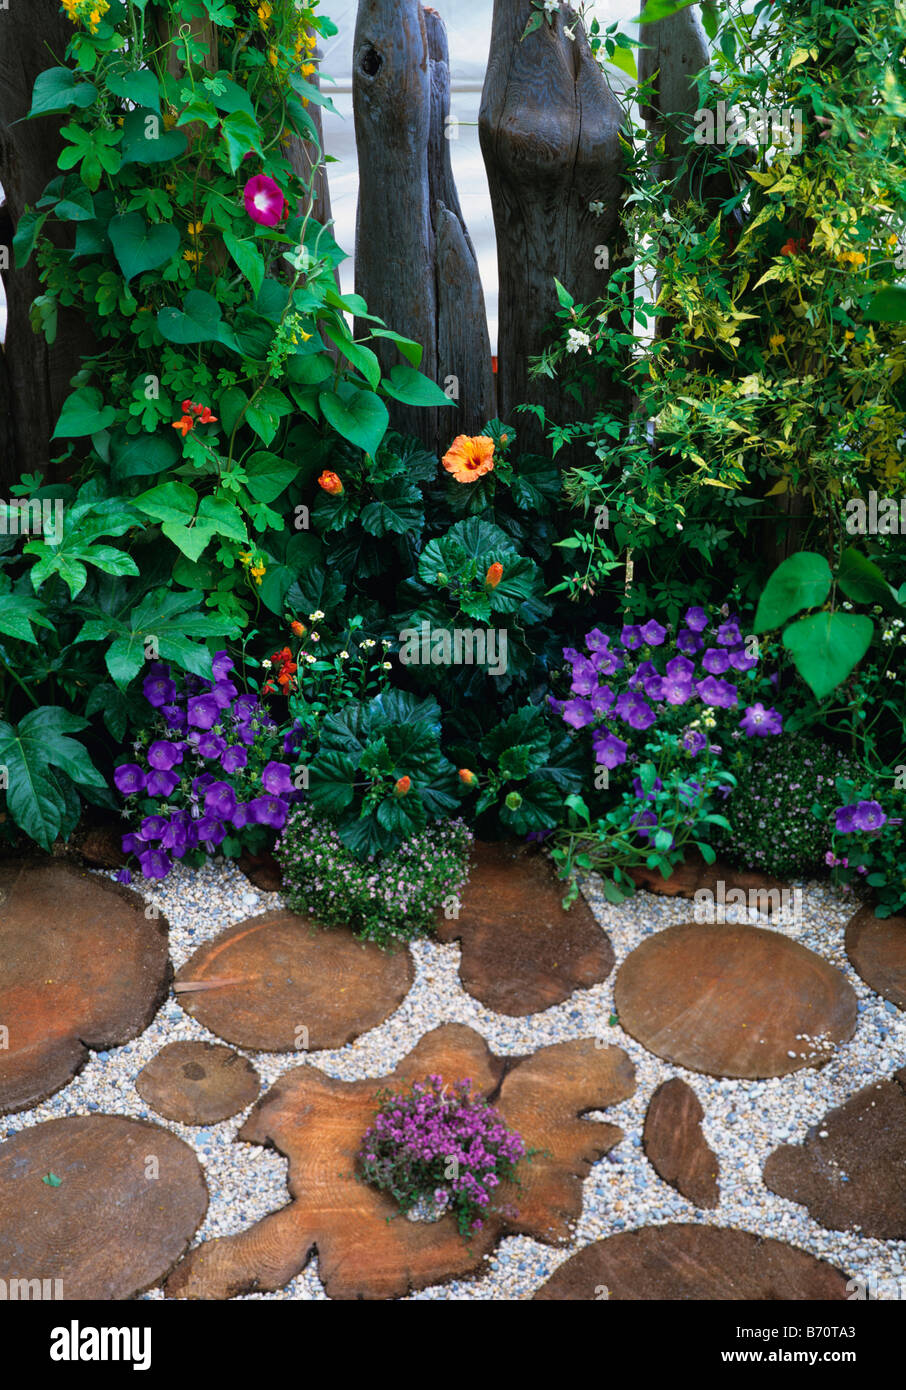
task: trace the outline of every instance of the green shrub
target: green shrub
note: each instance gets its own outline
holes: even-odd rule
[[[285,901],[292,910],[309,915],[324,927],[349,926],[358,937],[386,946],[395,939],[409,940],[431,932],[436,914],[448,898],[457,896],[466,882],[468,854],[473,837],[462,820],[438,821],[407,839],[392,853],[371,856],[362,863],[342,842],[335,828],[328,822],[314,817],[308,808],[301,807],[293,813],[275,850],[283,872]]]
[[[833,811],[842,803],[835,784],[837,776],[853,776],[854,764],[821,739],[804,737],[774,741],[753,747],[749,741],[741,746],[729,764],[738,781],[725,810],[733,831],[722,835],[720,847],[738,865],[779,877],[811,872],[823,863],[831,842],[834,824]]]

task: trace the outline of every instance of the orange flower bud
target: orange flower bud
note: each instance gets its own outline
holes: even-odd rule
[[[318,479],[319,486],[330,495],[341,495],[344,490],[343,484],[339,476],[334,471],[326,470],[321,473]]]
[[[411,787],[411,780],[409,776],[405,775],[398,779],[394,788],[394,795],[398,797],[405,796],[409,791]]]
[[[303,636],[305,634],[306,630],[305,626],[298,620],[293,620],[290,625],[292,633],[299,637]]]
[[[477,779],[474,773],[469,769],[463,768],[458,771],[459,777],[465,785],[470,786],[474,785]]]
[[[495,562],[488,568],[485,579],[485,587],[491,589],[496,588],[499,584],[503,576],[503,567],[501,563]]]

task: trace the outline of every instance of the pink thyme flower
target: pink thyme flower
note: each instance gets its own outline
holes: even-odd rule
[[[244,189],[245,208],[250,218],[258,224],[269,227],[275,227],[284,216],[286,206],[284,197],[277,183],[269,176],[261,174],[255,176],[248,181]]]

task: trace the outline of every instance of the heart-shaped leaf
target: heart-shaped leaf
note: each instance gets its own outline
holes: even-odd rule
[[[783,644],[791,652],[797,669],[818,699],[823,699],[848,677],[865,654],[871,642],[874,629],[872,621],[863,615],[824,612],[801,619],[784,632]]]
[[[208,342],[219,337],[222,318],[222,312],[218,301],[204,291],[192,290],[186,296],[182,310],[167,308],[160,310],[157,319],[158,328],[164,338],[171,342],[186,345]]]
[[[69,438],[89,436],[106,429],[113,423],[116,413],[112,406],[105,406],[100,391],[92,387],[82,387],[70,395],[65,401],[52,438]]]
[[[136,275],[165,265],[178,251],[180,240],[179,230],[171,224],[149,225],[137,211],[113,218],[109,225],[108,232],[114,253],[127,282],[131,281]]]
[[[759,601],[754,622],[754,633],[760,633],[779,627],[791,617],[806,608],[816,607],[825,601],[830,591],[832,580],[830,567],[824,557],[813,552],[801,551],[784,560],[768,579]]]
[[[337,392],[321,392],[319,396],[319,406],[328,423],[344,438],[371,456],[375,456],[388,427],[389,415],[386,407],[379,397],[372,392],[357,389],[346,383],[340,383]]]

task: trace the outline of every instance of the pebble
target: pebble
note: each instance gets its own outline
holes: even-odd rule
[[[636,1066],[637,1092],[627,1101],[586,1118],[619,1125],[627,1138],[585,1178],[583,1207],[568,1246],[552,1248],[525,1236],[505,1237],[474,1280],[455,1280],[411,1294],[411,1301],[528,1300],[562,1262],[584,1246],[616,1232],[668,1221],[689,1221],[741,1229],[786,1241],[836,1265],[850,1277],[876,1277],[880,1291],[906,1277],[906,1242],[869,1240],[859,1232],[827,1231],[812,1220],[805,1208],[770,1193],[760,1180],[764,1162],[779,1142],[801,1143],[826,1114],[861,1087],[906,1065],[906,1015],[878,997],[853,971],[843,949],[843,931],[854,909],[853,899],[824,884],[804,882],[801,919],[772,921],[743,913],[742,919],[780,931],[828,959],[844,973],[857,994],[859,1012],[856,1036],[812,1068],[759,1082],[713,1078],[685,1071],[649,1054],[612,1020],[614,976],[542,1013],[517,1019],[493,1014],[464,992],[458,977],[460,947],[422,940],[412,946],[416,977],[407,999],[383,1024],[344,1048],[303,1057],[302,1062],[346,1081],[386,1074],[424,1034],[441,1022],[464,1022],[482,1034],[498,1054],[520,1055],[569,1038],[597,1036],[624,1048]],[[238,1232],[287,1203],[287,1163],[277,1151],[235,1141],[248,1112],[201,1130],[150,1114],[133,1086],[137,1073],[167,1043],[179,1040],[219,1041],[170,999],[142,1035],[127,1046],[91,1054],[82,1071],[60,1092],[28,1112],[0,1118],[0,1141],[35,1123],[85,1111],[127,1115],[165,1126],[193,1147],[203,1165],[211,1196],[207,1216],[193,1243]],[[253,892],[233,862],[220,860],[193,871],[180,864],[165,882],[136,881],[135,888],[168,919],[173,967],[178,970],[200,943],[242,919],[282,906],[280,895]],[[700,1211],[661,1180],[647,1161],[640,1137],[652,1091],[673,1075],[689,1082],[702,1104],[704,1136],[719,1158],[721,1196],[718,1208]],[[617,906],[606,902],[599,880],[591,879],[583,892],[613,944],[618,966],[647,935],[691,919],[688,901],[641,893]],[[245,1295],[248,1300],[324,1301],[315,1258],[283,1291]],[[266,1088],[301,1062],[298,1054],[254,1054],[253,1060]],[[160,1300],[163,1291],[155,1288],[143,1297]]]

